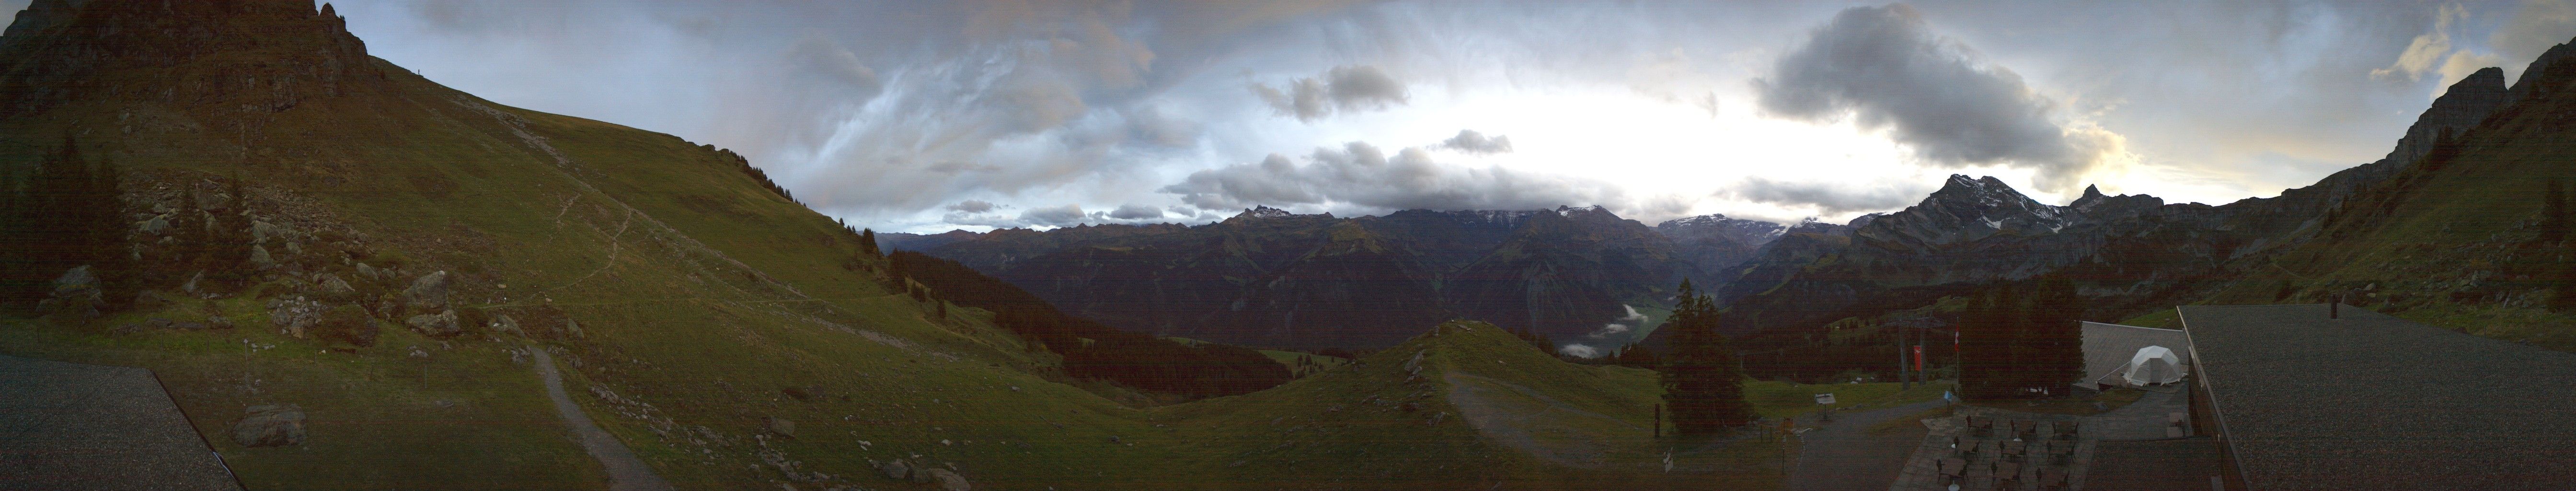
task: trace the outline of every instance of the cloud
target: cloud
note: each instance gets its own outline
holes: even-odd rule
[[[1419,148],[1403,148],[1391,156],[1379,148],[1363,142],[1349,142],[1341,148],[1318,148],[1301,163],[1276,153],[1259,162],[1236,164],[1192,173],[1181,182],[1162,187],[1161,192],[1179,195],[1182,201],[1203,210],[1233,210],[1259,205],[1281,207],[1296,205],[1350,205],[1370,210],[1434,209],[1443,210],[1535,209],[1622,202],[1617,186],[1598,180],[1522,172],[1496,166],[1466,167],[1434,163],[1429,153]]]
[[[995,205],[989,202],[978,200],[966,200],[944,208],[948,210],[966,213],[984,213],[994,209]]]
[[[1586,335],[1587,338],[1600,339],[1610,336],[1629,332],[1633,329],[1629,325],[1614,323],[1607,324],[1602,328]]]
[[[1748,176],[1735,185],[1715,193],[1720,196],[1787,207],[1810,207],[1825,215],[1837,215],[1856,212],[1882,211],[1901,208],[1916,202],[1934,189],[1911,183],[1883,181],[1873,183],[1805,182],[1780,181],[1756,176]]]
[[[1278,89],[1258,82],[1249,88],[1279,115],[1295,117],[1301,121],[1312,121],[1339,112],[1380,109],[1405,104],[1407,100],[1405,84],[1373,66],[1358,65],[1334,67],[1318,77],[1294,79]]]
[[[2487,45],[2502,59],[2516,62],[2535,59],[2553,45],[2568,42],[2571,31],[2576,31],[2576,0],[2526,0],[2505,25],[2490,35]],[[2505,66],[2509,72],[2519,72],[2524,66]],[[2508,77],[2519,77],[2517,73],[2509,73]]]
[[[1560,347],[1558,351],[1561,354],[1581,358],[1594,358],[1600,355],[1599,350],[1594,347],[1582,344],[1567,344]]]
[[[1121,206],[1107,215],[1108,218],[1124,220],[1140,220],[1159,219],[1166,216],[1164,211],[1153,206],[1133,204]]]
[[[1512,146],[1508,136],[1498,135],[1488,137],[1478,132],[1471,130],[1461,130],[1457,135],[1443,141],[1439,146],[1470,154],[1488,154],[1507,153],[1512,151]]]
[[[800,73],[853,90],[872,93],[878,89],[880,83],[875,71],[864,65],[855,54],[827,38],[817,35],[807,35],[790,48],[786,55],[792,65]]]
[[[1925,160],[1952,165],[2006,165],[2036,170],[2040,187],[2050,190],[2072,189],[2084,174],[2119,152],[2122,139],[2092,126],[2063,126],[2051,120],[2057,102],[2032,90],[2014,71],[1980,61],[1978,54],[1957,41],[1933,33],[1918,11],[1902,3],[1878,7],[1856,7],[1841,11],[1826,24],[1811,31],[1808,40],[1777,60],[1770,75],[1752,80],[1760,109],[1768,115],[1816,123],[1853,118],[1862,128],[1883,129]]]
[[[1048,207],[1027,209],[1017,219],[1023,224],[1036,226],[1054,226],[1059,227],[1083,224],[1085,219],[1090,217],[1078,205],[1066,205],[1058,207]]]
[[[2432,96],[2437,97],[2451,84],[2482,68],[2505,65],[2506,57],[2454,45],[2453,37],[2456,24],[2467,20],[2470,15],[2466,8],[2458,4],[2444,4],[2436,9],[2433,32],[2416,36],[2391,66],[2370,71],[2373,78],[2392,79],[2402,75],[2409,81],[2420,81],[2427,73],[2437,73],[2440,77]],[[2499,30],[2492,38],[2509,42],[2519,42],[2518,38],[2527,37],[2526,32],[2544,30],[2551,27],[2549,5],[2563,2],[2535,1],[2527,3],[2523,11],[2533,15],[2535,20],[2517,19],[2505,29]]]

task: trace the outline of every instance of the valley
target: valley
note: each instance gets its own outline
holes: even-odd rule
[[[812,176],[673,134],[507,105],[453,88],[374,54],[338,9],[301,0],[177,2],[33,0],[0,41],[0,356],[148,369],[226,475],[245,489],[1132,489],[1815,489],[1899,479],[1919,443],[1989,417],[2133,423],[2171,414],[2174,439],[2210,425],[2190,384],[2072,390],[2061,380],[1998,380],[1997,372],[2084,371],[2083,321],[2180,330],[2214,306],[2323,304],[2477,337],[2544,361],[2576,351],[2576,197],[2576,46],[2555,44],[2509,82],[2499,67],[2469,72],[2428,103],[2384,157],[2273,195],[2214,205],[2086,188],[2062,206],[2038,200],[1998,178],[1954,173],[1901,209],[1791,225],[1711,213],[1646,223],[1595,205],[1473,210],[1392,207],[1363,216],[1259,205],[1192,225],[1136,219],[907,234],[848,220],[847,189],[807,187]],[[67,452],[33,437],[0,447],[0,466]],[[1510,151],[1465,131],[1442,152]],[[26,420],[78,416],[0,404]],[[1365,87],[1364,73],[1326,72]]]

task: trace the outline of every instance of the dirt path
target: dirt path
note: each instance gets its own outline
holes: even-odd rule
[[[548,394],[563,421],[579,436],[581,444],[590,455],[600,462],[610,476],[610,489],[617,491],[667,491],[673,488],[656,475],[628,449],[612,435],[600,428],[573,402],[564,389],[560,376],[549,354],[542,349],[530,348],[526,351],[533,356],[536,368],[542,378]]]
[[[1866,429],[1888,420],[1915,414],[1941,406],[1942,401],[1929,401],[1868,411],[1841,413],[1832,421],[1804,434],[1795,466],[1787,482],[1788,490],[1840,490],[1885,489],[1895,481],[1912,452],[1924,438],[1920,431],[1894,432],[1884,435],[1870,435]]]

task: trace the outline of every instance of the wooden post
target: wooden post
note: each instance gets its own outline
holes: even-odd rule
[[[1653,433],[1653,437],[1660,438],[1661,420],[1663,405],[1657,404],[1654,408]]]

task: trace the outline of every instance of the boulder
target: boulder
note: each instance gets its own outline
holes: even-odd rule
[[[306,437],[304,426],[306,416],[296,404],[280,405],[260,405],[247,408],[245,417],[233,426],[233,437],[235,442],[245,447],[296,445],[302,443]]]
[[[426,314],[412,316],[405,321],[412,329],[425,335],[433,337],[446,337],[455,335],[462,332],[458,322],[458,318],[453,310],[444,310],[437,314]]]
[[[908,477],[910,470],[909,466],[902,460],[897,459],[885,462],[879,465],[878,469],[882,472],[890,479],[895,479],[900,480]]]
[[[365,279],[374,280],[379,279],[380,274],[378,269],[364,262],[358,262],[355,266],[355,270],[360,277]]]
[[[251,250],[249,261],[254,266],[261,269],[270,269],[274,268],[278,265],[264,246],[260,245],[254,245]]]
[[[157,318],[149,318],[143,323],[147,328],[158,330],[164,330],[173,328],[176,323],[174,320],[166,318]]]
[[[932,475],[929,471],[932,469],[927,462],[913,464],[911,473],[909,477],[912,482],[917,483],[930,483],[933,479]]]
[[[795,428],[795,423],[791,420],[785,418],[773,417],[764,417],[764,429],[769,433],[784,437],[794,438]]]
[[[946,491],[967,491],[971,489],[969,483],[960,475],[943,468],[930,468],[928,474]]]
[[[298,338],[305,338],[308,330],[319,321],[326,308],[320,303],[298,298],[274,300],[270,304],[270,320],[282,333]]]
[[[346,298],[357,293],[353,286],[336,275],[324,273],[317,283],[325,294],[337,298]]]
[[[211,329],[211,326],[205,323],[190,321],[181,321],[176,323],[171,326],[175,329],[186,331],[199,331]]]
[[[444,308],[448,302],[450,282],[448,273],[443,270],[418,278],[403,293],[404,299],[412,309],[429,309]]]
[[[200,209],[211,211],[221,211],[229,209],[230,196],[220,192],[199,190],[192,194]]]
[[[180,288],[185,292],[193,294],[199,292],[199,282],[203,280],[205,276],[205,271],[201,270],[192,275]]]
[[[168,215],[160,215],[144,221],[137,225],[137,231],[154,236],[161,236],[169,234],[172,228]]]
[[[572,338],[579,339],[585,337],[584,332],[578,322],[569,318],[565,318],[565,334]]]
[[[283,237],[285,230],[283,227],[263,221],[253,221],[251,229],[254,243],[264,244],[268,242],[270,238]]]
[[[39,310],[47,314],[67,314],[87,318],[98,317],[97,305],[105,303],[99,281],[88,265],[72,268],[53,281],[53,290],[49,297],[39,303]]]
[[[227,318],[219,315],[210,315],[206,321],[208,329],[217,330],[228,330],[236,327],[234,323]]]
[[[525,336],[524,332],[516,321],[507,315],[497,315],[495,319],[491,324],[492,331],[496,334],[504,334],[520,336]]]
[[[153,311],[172,305],[175,301],[153,290],[145,290],[138,292],[132,304],[132,308],[137,311]]]

